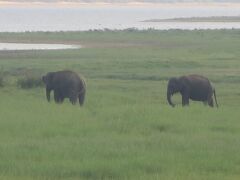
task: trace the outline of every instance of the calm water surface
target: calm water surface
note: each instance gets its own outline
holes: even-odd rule
[[[82,47],[78,45],[72,45],[56,44],[32,44],[16,43],[0,43],[0,50],[45,50],[49,49],[53,50],[62,49],[77,49]]]
[[[211,16],[236,16],[240,15],[240,5],[234,6],[220,6],[186,6],[146,6],[148,7],[140,6],[129,6],[107,6],[67,7],[39,7],[29,8],[20,7],[16,8],[8,7],[0,7],[0,32],[11,32],[34,31],[71,31],[95,29],[102,29],[106,28],[111,29],[119,29],[132,28],[145,29],[149,28],[162,29],[220,29],[224,28],[228,29],[235,28],[240,28],[240,23],[208,23],[204,22],[198,23],[194,22],[190,23],[182,22],[175,23],[171,22],[142,22],[140,21],[151,19],[160,19],[182,17],[194,17],[198,16],[202,17]]]

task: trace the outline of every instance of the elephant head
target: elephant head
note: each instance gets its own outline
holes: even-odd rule
[[[52,82],[54,75],[54,73],[52,72],[47,73],[45,76],[42,76],[42,80],[46,86],[47,88],[52,89]]]
[[[176,93],[181,91],[183,87],[183,85],[179,79],[177,78],[171,78],[168,83],[167,92],[167,99],[169,104],[173,107],[176,105],[174,104],[173,104],[171,100],[171,96]]]
[[[52,81],[54,74],[55,73],[52,72],[48,73],[46,74],[48,75],[42,76],[42,80],[46,86],[46,92],[47,100],[50,101],[50,93],[53,88],[52,85]]]

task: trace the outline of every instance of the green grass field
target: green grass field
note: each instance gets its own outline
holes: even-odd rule
[[[25,33],[0,33],[0,42],[31,42],[75,44],[82,44],[84,48],[76,50],[6,51],[0,51],[0,61],[1,75],[4,79],[4,87],[0,87],[0,180],[20,179],[127,179],[200,180],[240,180],[240,118],[240,30],[221,30],[187,31],[176,30],[166,31],[157,31],[153,30],[143,31],[127,30],[120,31],[65,32],[51,33],[47,32]],[[57,105],[53,101],[49,104],[46,100],[44,87],[25,89],[20,88],[17,84],[18,79],[28,76],[39,77],[49,71],[55,71],[69,69],[84,75],[87,83],[87,94],[85,104],[83,108],[78,105],[72,106],[66,98],[63,105]],[[167,81],[170,77],[194,73],[204,75],[212,81],[216,89],[219,108],[210,108],[199,102],[190,102],[190,106],[186,108],[181,107],[180,95],[175,95],[173,101],[178,104],[175,108],[170,107],[166,100],[166,91]]]

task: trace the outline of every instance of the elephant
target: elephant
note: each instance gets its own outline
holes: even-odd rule
[[[182,76],[178,78],[174,77],[172,78],[168,81],[167,92],[167,99],[169,104],[173,107],[176,105],[171,102],[171,96],[176,93],[180,93],[182,97],[182,106],[189,105],[189,99],[190,99],[194,101],[202,101],[206,106],[207,104],[211,107],[215,106],[214,105],[212,96],[214,95],[216,106],[217,107],[218,107],[218,103],[217,102],[215,89],[207,78],[200,75],[193,74],[191,75]]]
[[[71,71],[65,70],[66,71],[49,72],[44,76],[42,77],[42,81],[43,81],[46,87],[46,96],[49,103],[50,101],[50,94],[53,89],[54,93],[54,99],[56,103],[61,103],[63,102],[65,98],[69,98],[70,102],[74,105],[76,104],[78,98],[80,106],[83,106],[86,92],[86,85],[84,79],[81,77],[76,73]]]

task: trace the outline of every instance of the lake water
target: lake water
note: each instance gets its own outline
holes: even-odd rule
[[[193,22],[194,23],[180,22],[176,23],[172,22],[140,22],[149,19],[160,19],[182,17],[194,17],[201,16],[199,17],[214,16],[240,16],[240,4],[236,3],[236,5],[221,5],[201,6],[203,5],[197,6],[172,5],[130,6],[93,6],[59,7],[26,7],[0,7],[0,32],[11,32],[34,31],[73,31],[95,29],[102,29],[106,28],[111,29],[122,29],[131,28],[146,29],[150,28],[161,29],[223,29],[240,28],[240,22],[230,23],[209,23],[203,22],[199,23]]]
[[[0,43],[0,50],[45,50],[49,49],[49,50],[66,49],[77,49],[82,47],[78,45],[72,45],[56,44],[32,44],[16,43]]]

